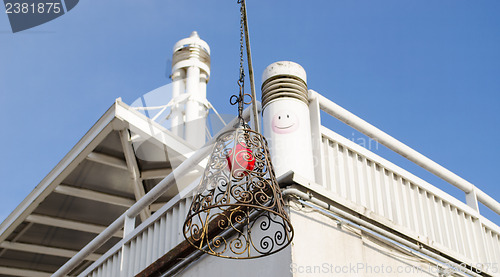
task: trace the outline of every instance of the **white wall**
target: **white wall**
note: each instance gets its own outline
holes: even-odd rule
[[[290,216],[295,230],[295,236],[292,246],[292,263],[288,269],[292,272],[294,277],[318,276],[425,276],[438,276],[437,268],[425,263],[419,262],[417,257],[411,257],[387,245],[381,245],[359,230],[348,226],[338,226],[335,221],[307,207],[298,207],[297,210],[292,209]],[[434,273],[429,272],[434,269]]]
[[[233,260],[215,257],[208,255],[203,255],[202,258],[192,264],[176,276],[198,276],[237,277],[253,277],[262,276],[285,277],[291,277],[292,275],[290,271],[291,257],[291,248],[289,245],[288,247],[279,252],[269,256],[255,259],[245,260]]]
[[[344,225],[338,225],[336,221],[308,207],[302,207],[293,203],[289,214],[296,234],[292,244],[282,251],[267,257],[249,260],[231,260],[205,255],[182,271],[178,276],[210,276],[231,277],[270,276],[275,277],[350,276],[414,276],[418,277],[439,276],[437,266],[419,257],[414,255],[396,245],[385,242],[356,228]]]

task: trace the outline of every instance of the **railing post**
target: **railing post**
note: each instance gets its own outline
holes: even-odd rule
[[[127,277],[129,274],[128,269],[130,253],[130,245],[126,243],[122,246],[122,252],[120,266],[120,277]],[[135,228],[135,221],[136,221],[135,217],[133,217],[125,216],[124,223],[124,232],[123,236],[124,238],[131,234]]]
[[[125,216],[124,225],[124,231],[123,236],[124,238],[132,232],[135,228],[135,221],[136,221],[135,217],[133,217]]]
[[[319,100],[317,97],[311,97],[311,94],[309,94],[309,108],[311,128],[312,140],[313,160],[316,183],[323,185],[327,185],[326,184],[325,176],[323,170],[323,162],[324,162],[322,142],[321,125],[320,109]]]
[[[466,199],[466,204],[473,209],[479,213],[479,209],[477,196],[475,187],[473,187],[471,191],[467,193],[465,193]]]

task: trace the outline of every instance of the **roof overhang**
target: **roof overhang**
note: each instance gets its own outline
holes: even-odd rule
[[[196,149],[163,127],[122,102],[118,99],[71,150],[6,219],[0,225],[0,276],[46,276],[55,271],[94,237],[124,212],[184,160]],[[171,197],[177,194],[181,185],[192,182],[201,172],[202,168],[193,168],[193,174],[184,176],[185,180],[180,180],[179,185],[166,193],[141,213],[141,221],[146,218]],[[112,240],[108,241],[98,252],[102,254],[121,238],[122,232],[118,232]],[[81,271],[100,255],[96,254],[80,265],[73,273]]]

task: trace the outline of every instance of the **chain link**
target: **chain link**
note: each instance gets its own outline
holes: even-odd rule
[[[242,115],[243,113],[243,106],[245,102],[244,99],[245,95],[244,90],[244,81],[245,77],[244,66],[244,24],[245,16],[244,5],[243,0],[238,0],[237,3],[240,4],[240,56],[239,73],[239,77],[237,82],[239,87],[239,96],[235,95],[231,96],[230,101],[232,105],[238,104],[238,116],[244,125],[243,117]]]
[[[239,70],[240,70],[239,82],[243,84],[245,75],[244,70],[244,11],[243,0],[239,0],[238,3],[240,3],[240,66]]]

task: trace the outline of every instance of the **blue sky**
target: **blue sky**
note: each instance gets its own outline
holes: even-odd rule
[[[262,1],[254,0],[248,2],[248,8],[254,67],[259,88],[261,73],[268,64],[281,60],[295,61],[306,69],[310,88],[315,90],[461,176],[499,200],[498,171],[500,167],[500,148],[497,141],[500,137],[500,2],[495,0],[404,0]],[[48,23],[23,32],[12,34],[6,14],[0,14],[0,121],[2,128],[0,170],[0,221],[5,218],[64,156],[119,96],[128,105],[146,92],[168,83],[168,68],[173,44],[196,30],[212,49],[212,73],[208,88],[208,98],[221,113],[234,113],[235,109],[228,104],[228,97],[237,91],[236,82],[238,76],[239,10],[236,1],[105,0],[83,0],[70,12]],[[462,200],[463,193],[383,148],[373,150]],[[323,121],[325,125],[351,139],[358,140],[362,136],[332,119]],[[481,212],[500,225],[500,218],[483,208]]]

